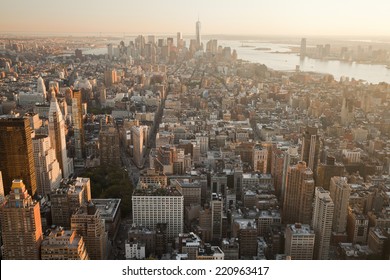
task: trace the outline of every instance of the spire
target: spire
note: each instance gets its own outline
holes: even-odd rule
[[[58,121],[62,121],[63,120],[63,116],[56,98],[56,95],[53,89],[52,90],[51,95],[52,95],[50,104],[49,113],[49,122],[55,121],[54,120],[53,115],[55,112],[58,117]]]

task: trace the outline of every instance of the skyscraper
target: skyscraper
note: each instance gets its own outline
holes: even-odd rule
[[[323,260],[329,259],[329,249],[331,237],[332,229],[332,224],[334,209],[334,205],[329,192],[325,190],[321,187],[316,187],[315,192],[314,204],[312,224],[313,229],[316,236],[315,241],[314,255],[316,259]]]
[[[55,150],[57,159],[60,165],[61,170],[63,178],[68,178],[73,172],[73,160],[69,158],[68,159],[66,147],[65,130],[65,122],[54,92],[52,92],[52,98],[50,103],[49,116],[49,131],[50,141],[52,146]]]
[[[3,202],[5,197],[4,188],[2,176],[2,172],[0,170],[0,205]]]
[[[40,259],[40,246],[43,238],[40,212],[40,208],[37,202],[32,200],[32,198],[28,193],[22,180],[16,178],[12,183],[10,195],[6,199],[0,211],[1,215],[2,233],[2,238],[4,246],[3,253],[4,259],[13,260],[22,260],[29,259],[36,260]]]
[[[201,38],[201,23],[198,18],[198,21],[196,23],[196,41],[198,51],[200,48],[201,50],[201,43],[202,45]]]
[[[306,162],[307,166],[312,170],[314,174],[316,174],[319,157],[320,146],[320,142],[318,134],[317,135],[318,129],[314,127],[307,126],[304,131],[303,134],[303,142],[302,147],[301,160]]]
[[[45,195],[49,195],[52,189],[57,188],[60,184],[62,176],[61,171],[59,164],[57,160],[55,151],[51,145],[50,138],[45,135],[38,135],[33,138],[33,146],[35,166],[37,182],[38,189],[37,190],[38,194],[43,196]]]
[[[346,177],[332,177],[330,183],[330,195],[333,201],[334,205],[334,211],[332,227],[333,231],[337,233],[342,233],[346,232],[348,212],[349,199],[351,190]]]
[[[300,57],[303,58],[306,56],[306,38],[302,38],[301,41],[300,53]]]
[[[39,77],[37,80],[37,92],[41,94],[44,98],[45,100],[47,95],[45,84],[44,81],[42,77]]]
[[[35,194],[37,189],[36,182],[36,177],[32,144],[30,123],[28,118],[11,118],[7,117],[3,118],[0,117],[0,169],[2,172],[5,189],[5,193],[9,193],[12,180],[17,179],[23,179],[29,192],[33,197]]]
[[[298,222],[308,224],[311,222],[312,214],[312,204],[313,200],[314,188],[313,172],[307,167],[305,162],[301,161],[296,165],[289,168],[287,178],[287,182],[286,189],[284,197],[283,210],[283,221],[286,223],[293,223]]]
[[[83,122],[82,99],[82,95],[81,91],[76,91],[76,89],[73,93],[72,104],[72,116],[74,129],[75,147],[75,156],[77,163],[83,165],[84,151],[84,127]]]
[[[289,169],[292,165],[296,165],[298,163],[299,159],[298,147],[294,146],[290,146],[286,152],[285,151],[284,157],[283,170],[282,179],[281,196],[281,200],[283,203],[287,184],[287,176]]]
[[[218,194],[214,193],[212,195],[211,205],[212,215],[212,235],[213,239],[219,240],[222,236],[222,224],[223,204],[223,200],[221,194],[217,195]]]
[[[120,166],[120,156],[119,141],[119,137],[118,133],[116,129],[113,125],[103,125],[101,130],[99,134],[99,140],[100,160],[100,164],[103,166],[111,165],[114,166]]]

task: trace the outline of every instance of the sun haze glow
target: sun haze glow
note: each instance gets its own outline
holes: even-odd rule
[[[130,34],[151,33],[173,33],[180,31],[184,34],[195,34],[195,22],[198,17],[202,23],[202,34],[280,35],[304,36],[311,35],[390,36],[390,19],[389,15],[390,7],[390,1],[384,0],[346,0],[342,1],[336,0],[317,1],[303,0],[266,0],[201,0],[193,1],[171,0],[147,0],[143,1],[123,0],[78,0],[58,1],[44,0],[30,1],[15,0],[2,2],[0,14],[0,33],[7,33],[110,33],[126,33]]]

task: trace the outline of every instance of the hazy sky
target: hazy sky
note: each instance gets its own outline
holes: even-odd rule
[[[143,34],[175,33],[180,31],[185,35],[195,34],[195,23],[199,15],[202,26],[202,34],[234,34],[275,35],[295,35],[300,36],[315,35],[390,36],[390,0],[384,0],[209,0],[94,0],[65,0],[61,1],[45,0],[1,0],[0,7],[0,32],[65,33],[88,32]]]

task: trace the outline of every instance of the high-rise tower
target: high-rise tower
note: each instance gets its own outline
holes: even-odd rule
[[[304,131],[303,134],[303,142],[302,147],[301,160],[306,162],[308,167],[312,170],[314,174],[316,174],[319,156],[320,146],[320,142],[318,132],[318,128],[314,127],[307,126]]]
[[[300,57],[303,58],[306,56],[306,38],[302,38],[301,40],[300,53]]]
[[[36,171],[37,185],[37,191],[39,195],[50,195],[52,189],[57,188],[60,184],[62,176],[60,167],[55,154],[55,151],[51,145],[50,138],[45,135],[38,135],[33,138],[33,146],[35,166]]]
[[[332,222],[334,210],[334,205],[329,192],[325,190],[321,187],[317,187],[315,191],[314,205],[313,214],[312,225],[314,232],[316,236],[315,241],[314,254],[316,259],[325,260],[329,259],[329,249],[331,237],[332,229]]]
[[[4,192],[4,188],[2,176],[2,172],[0,170],[0,204],[2,204],[2,201],[3,203],[5,197]]]
[[[198,21],[196,23],[196,38],[197,48],[198,50],[201,49],[201,23],[198,18]]]
[[[334,208],[333,223],[332,228],[334,232],[338,233],[342,233],[346,232],[348,212],[349,199],[351,190],[346,177],[337,177],[331,177],[330,186],[330,195],[334,203]]]
[[[82,95],[81,91],[74,91],[73,93],[72,104],[72,116],[74,128],[75,148],[75,157],[77,161],[77,162],[82,164],[84,158],[83,154],[84,148],[84,129],[83,122],[82,99]]]
[[[52,97],[50,105],[49,114],[49,134],[52,147],[54,148],[56,153],[56,157],[60,165],[61,170],[63,178],[68,178],[73,172],[73,160],[69,159],[67,155],[65,133],[65,124],[63,116],[56,98],[54,92],[52,92]]]
[[[1,215],[2,233],[2,238],[4,246],[3,255],[4,258],[9,260],[40,259],[40,246],[43,238],[39,203],[33,201],[31,196],[28,193],[22,180],[18,179],[12,181],[11,191],[0,211]]]
[[[313,173],[308,167],[307,169],[306,163],[301,161],[295,166],[289,167],[287,178],[287,182],[283,206],[283,219],[285,223],[294,223],[296,222],[308,224],[311,222],[312,214],[312,206],[314,190],[314,184]]]
[[[5,189],[5,193],[9,193],[12,180],[17,179],[23,179],[29,192],[33,197],[35,194],[37,189],[36,182],[36,177],[32,144],[31,131],[30,122],[28,118],[11,118],[7,117],[5,118],[0,118],[0,169],[2,172]]]

